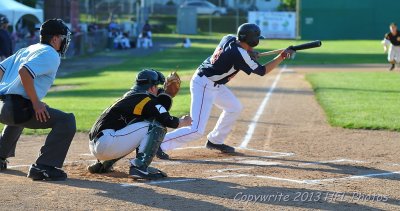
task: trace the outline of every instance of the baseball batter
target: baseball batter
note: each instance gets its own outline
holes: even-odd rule
[[[390,27],[390,32],[386,33],[382,42],[384,46],[384,50],[386,53],[388,48],[389,49],[388,54],[388,60],[391,65],[389,69],[391,71],[395,68],[395,64],[400,62],[400,33],[397,29],[397,25],[395,23],[391,23],[389,29]]]
[[[156,156],[162,159],[169,159],[169,157],[164,151],[171,150],[181,146],[186,143],[201,138],[205,132],[206,125],[209,119],[213,104],[223,110],[213,130],[207,136],[208,140],[206,144],[206,148],[219,150],[224,153],[233,153],[236,149],[223,143],[224,142],[242,109],[241,103],[225,84],[229,82],[239,71],[244,71],[247,75],[254,74],[263,76],[270,72],[284,60],[291,57],[296,52],[288,48],[271,61],[263,65],[259,64],[254,56],[253,59],[250,54],[253,54],[253,48],[259,44],[259,39],[263,38],[260,34],[260,29],[256,24],[246,23],[240,26],[237,31],[237,36],[231,35],[224,36],[216,48],[213,54],[204,61],[198,68],[191,80],[190,86],[191,96],[191,116],[193,120],[191,126],[174,130],[166,134],[166,135]]]

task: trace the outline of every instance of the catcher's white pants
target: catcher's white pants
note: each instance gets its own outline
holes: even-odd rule
[[[162,150],[169,150],[177,148],[188,142],[201,138],[204,133],[214,104],[219,108],[223,110],[213,130],[207,136],[208,140],[216,144],[223,144],[225,139],[231,131],[234,123],[240,114],[242,107],[241,103],[225,85],[215,85],[213,81],[209,80],[206,76],[200,77],[196,72],[192,78],[190,85],[191,95],[191,109],[192,125],[187,127],[180,128],[167,133],[161,145]]]
[[[388,60],[389,62],[394,61],[396,62],[394,63],[400,63],[400,46],[396,46],[390,45],[389,51],[388,54]]]
[[[97,141],[91,140],[89,143],[89,147],[92,154],[99,160],[109,160],[119,158],[128,154],[134,151],[140,144],[143,148],[147,139],[147,134],[150,122],[144,121],[145,122],[140,122],[129,125],[122,129],[116,131],[112,129],[106,129],[102,131],[103,135]],[[143,149],[139,149],[139,151],[143,151]]]

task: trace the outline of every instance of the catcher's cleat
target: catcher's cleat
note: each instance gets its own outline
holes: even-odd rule
[[[206,148],[211,149],[215,149],[220,151],[224,153],[233,153],[235,152],[235,148],[232,147],[224,144],[215,144],[211,142],[208,139],[206,146]]]
[[[87,167],[87,169],[90,173],[94,174],[109,173],[113,171],[113,164],[117,161],[113,160],[108,160],[106,161],[102,162],[104,163],[97,161],[97,162],[92,164]]]
[[[32,164],[30,167],[27,177],[32,179],[33,180],[37,180],[56,181],[63,181],[67,179],[67,174],[62,170],[55,167],[38,164]]]
[[[150,165],[147,169],[147,171],[151,174],[156,174],[160,173],[161,174],[165,177],[167,177],[167,174],[165,172],[158,169],[154,167],[150,167]]]
[[[391,64],[391,68],[390,66],[389,71],[391,71],[395,68],[395,64]]]
[[[169,160],[169,155],[164,152],[161,148],[162,147],[159,147],[156,154],[156,157],[163,160]]]
[[[101,162],[97,162],[95,163],[94,163],[88,166],[87,169],[91,174],[99,173],[103,173],[101,171],[103,167],[103,164]]]
[[[132,165],[131,167],[130,165],[129,176],[130,177],[134,179],[149,179],[147,180],[159,179],[167,177],[167,175],[163,172],[155,168],[151,168],[150,170],[144,165],[141,167],[137,167]]]
[[[7,169],[7,165],[8,161],[6,159],[0,158],[0,171],[5,170]]]

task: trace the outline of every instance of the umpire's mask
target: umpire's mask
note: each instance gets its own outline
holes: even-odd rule
[[[62,57],[63,56],[64,56],[68,49],[71,39],[71,31],[61,19],[51,19],[46,21],[42,24],[42,25],[40,29],[40,35],[42,36],[51,35],[55,36],[56,35],[60,35],[62,39],[61,45],[59,50],[58,51]]]

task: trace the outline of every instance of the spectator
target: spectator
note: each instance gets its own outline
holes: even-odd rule
[[[27,46],[35,44],[39,41],[39,37],[37,36],[35,31],[34,30],[30,30],[30,32],[27,38],[28,42],[27,44],[29,45]]]
[[[109,31],[115,30],[119,29],[119,27],[117,23],[113,20],[112,20],[109,25]]]
[[[186,36],[183,40],[182,46],[183,48],[187,48],[191,47],[191,42],[189,38],[187,37]]]
[[[0,17],[0,62],[13,54],[12,47],[12,40],[9,32],[8,31],[8,26],[9,22],[7,18],[5,16],[1,16],[3,17]]]
[[[125,33],[122,33],[121,41],[120,41],[122,49],[127,49],[131,48],[130,41],[128,37],[128,33],[127,32],[123,32]]]
[[[148,20],[147,20],[142,29],[142,36],[144,40],[143,39],[143,44],[145,48],[148,47],[153,47],[152,38],[151,25],[150,25]]]

